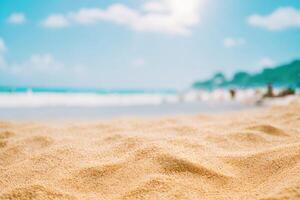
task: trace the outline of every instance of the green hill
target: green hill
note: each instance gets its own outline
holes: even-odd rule
[[[210,79],[203,81],[198,81],[193,84],[193,88],[200,89],[210,89],[226,87],[234,87],[243,88],[264,86],[270,83],[275,86],[282,87],[300,87],[300,60],[296,60],[288,64],[282,65],[272,68],[266,68],[260,72],[255,74],[251,74],[246,72],[239,72],[235,73],[232,79],[228,80],[225,77],[222,73],[218,73]]]

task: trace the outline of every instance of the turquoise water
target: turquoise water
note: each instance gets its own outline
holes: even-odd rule
[[[174,94],[178,91],[170,89],[107,89],[87,88],[71,88],[63,87],[59,88],[41,87],[12,87],[0,86],[0,93],[24,93],[28,92],[41,93],[85,93],[106,94],[143,94],[148,93],[153,94],[157,93],[162,94]]]

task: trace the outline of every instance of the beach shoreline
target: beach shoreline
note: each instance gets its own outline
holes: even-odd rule
[[[52,121],[68,121],[111,120],[118,118],[155,118],[182,115],[194,115],[199,113],[208,114],[228,112],[247,110],[258,109],[265,106],[246,105],[236,102],[225,102],[221,103],[213,102],[194,102],[192,103],[177,103],[171,104],[151,105],[129,106],[117,106],[95,107],[37,107],[32,108],[28,107],[6,108],[0,108],[0,121],[39,121],[43,122]]]

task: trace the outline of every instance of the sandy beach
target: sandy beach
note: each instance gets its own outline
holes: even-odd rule
[[[83,122],[0,122],[0,199],[266,199],[300,199],[300,103],[291,103],[290,105],[220,114],[204,114],[147,119],[143,118],[133,118]]]

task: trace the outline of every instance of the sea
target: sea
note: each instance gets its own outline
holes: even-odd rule
[[[105,89],[59,88],[37,87],[0,87],[0,120],[75,120],[104,119],[130,117],[144,117],[169,116],[186,114],[211,113],[240,110],[254,107],[253,105],[241,103],[240,101],[230,101],[227,95],[224,91],[214,93],[213,95],[221,98],[216,99],[208,98],[207,93],[205,98],[199,98],[205,96],[204,93],[199,93],[195,91],[180,91],[169,89]]]

